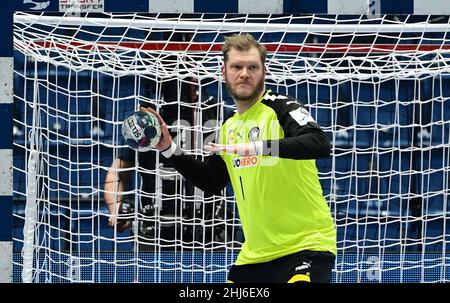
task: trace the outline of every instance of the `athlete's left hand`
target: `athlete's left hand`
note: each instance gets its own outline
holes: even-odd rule
[[[204,146],[204,150],[211,152],[222,152],[236,154],[243,156],[252,156],[257,155],[256,146],[257,145],[253,142],[249,142],[251,143],[229,144],[224,144],[208,143],[210,144]]]

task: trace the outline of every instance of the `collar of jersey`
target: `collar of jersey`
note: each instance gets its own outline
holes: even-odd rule
[[[239,114],[236,110],[236,115],[241,119],[246,117],[250,111],[251,112],[254,108],[256,108],[258,104],[262,101],[267,94],[273,92],[269,89],[267,90],[266,90],[264,94],[246,111],[242,114]]]

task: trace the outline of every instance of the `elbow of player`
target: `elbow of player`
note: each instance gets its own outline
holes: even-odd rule
[[[331,154],[332,146],[330,141],[325,133],[323,133],[322,136],[322,138],[320,146],[320,158],[325,158],[330,156]]]
[[[328,157],[331,156],[332,149],[332,145],[331,144],[327,144],[326,152],[324,156],[324,157]]]
[[[331,156],[332,146],[325,134],[318,143],[317,152],[317,158],[325,158]]]
[[[319,151],[319,158],[325,158],[330,156],[331,155],[332,145],[327,141],[328,142],[324,142]]]

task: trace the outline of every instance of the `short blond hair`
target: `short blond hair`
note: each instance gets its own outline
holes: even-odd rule
[[[235,49],[239,51],[246,51],[254,47],[257,49],[260,55],[262,64],[264,65],[266,59],[267,51],[265,47],[259,43],[254,38],[251,34],[235,34],[224,38],[225,42],[223,46],[222,51],[225,64],[228,60],[228,54],[231,49]]]

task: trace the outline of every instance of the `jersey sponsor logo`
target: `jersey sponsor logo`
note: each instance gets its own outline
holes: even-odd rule
[[[239,137],[241,141],[243,140],[242,135],[238,132],[236,133],[238,137]]]
[[[257,166],[258,164],[258,157],[256,156],[250,156],[248,157],[244,157],[236,158],[232,159],[233,167],[236,168],[243,168]]]
[[[303,264],[299,266],[298,265],[295,269],[295,271],[299,271],[311,268],[311,265],[312,261],[308,262],[303,262]]]
[[[236,135],[242,142],[243,140],[243,139],[242,135],[234,130],[229,130],[228,133],[227,144],[233,144],[237,143],[236,140]]]
[[[300,107],[295,110],[290,112],[289,113],[294,120],[301,126],[303,126],[307,124],[309,122],[315,122],[313,118],[310,114],[305,108],[301,107]]]
[[[254,127],[252,128],[251,128],[248,134],[248,137],[249,141],[253,142],[258,140],[259,134],[260,134],[260,130],[259,127]]]
[[[234,144],[235,140],[235,132],[234,130],[230,130],[228,133],[227,144]]]

